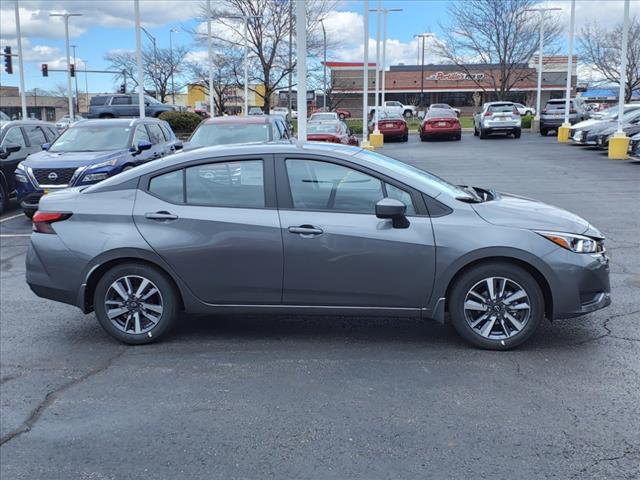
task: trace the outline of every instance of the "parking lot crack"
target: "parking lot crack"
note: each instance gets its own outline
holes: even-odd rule
[[[623,460],[627,456],[635,453],[634,448],[630,445],[626,445],[624,449],[621,454],[614,456],[609,457],[605,457],[597,459],[592,463],[588,466],[581,469],[579,474],[583,474],[592,469],[603,463],[612,462]]]
[[[609,317],[604,321],[603,326],[606,333],[593,337],[577,343],[573,344],[573,346],[578,346],[593,342],[607,337],[633,342],[640,342],[640,338],[635,338],[617,335],[613,333],[609,325],[609,322],[615,319],[621,318],[633,315],[640,315],[640,309],[635,311],[621,314],[614,315]]]
[[[82,375],[67,382],[48,392],[43,399],[32,411],[28,418],[16,429],[4,435],[0,439],[0,446],[18,437],[23,434],[28,432],[35,426],[49,406],[51,406],[61,394],[70,388],[77,385],[94,376],[107,370],[119,358],[127,351],[126,347],[119,349],[116,354],[108,358],[104,363]]]

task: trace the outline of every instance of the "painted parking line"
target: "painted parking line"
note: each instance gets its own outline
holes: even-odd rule
[[[3,223],[10,220],[21,217],[24,215],[21,213],[19,214],[3,218],[0,219],[0,223]]]
[[[0,234],[0,238],[6,238],[23,237],[29,237],[32,235],[30,234]]]

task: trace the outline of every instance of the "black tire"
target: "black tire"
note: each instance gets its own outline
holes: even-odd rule
[[[412,117],[412,112],[410,110],[406,110],[403,114],[403,115],[405,118],[409,118]]]
[[[94,292],[94,308],[97,319],[106,332],[121,342],[132,345],[148,344],[156,341],[169,332],[175,323],[180,309],[178,293],[174,285],[166,274],[155,268],[144,264],[134,263],[124,263],[111,268],[99,279]],[[116,327],[108,317],[105,304],[107,294],[112,284],[124,276],[135,276],[144,278],[152,282],[158,290],[161,296],[162,312],[156,324],[146,332],[138,334],[126,332]]]
[[[344,120],[345,119],[345,115],[342,113],[340,113],[339,116],[340,120]]]
[[[422,135],[420,135],[420,140],[423,142],[427,141],[427,137],[426,137]]]
[[[467,341],[480,348],[495,350],[506,350],[514,348],[528,340],[534,333],[544,318],[544,298],[540,287],[532,275],[522,268],[514,264],[502,262],[492,262],[478,265],[463,273],[456,281],[451,290],[449,301],[449,310],[452,323],[457,332]],[[464,304],[467,294],[473,287],[489,277],[502,277],[514,282],[523,289],[528,297],[530,309],[528,319],[520,331],[506,338],[494,339],[484,337],[475,329],[470,326],[465,316]],[[500,325],[496,322],[495,328],[501,329]]]
[[[481,128],[480,131],[479,135],[480,139],[485,139],[489,136],[488,135],[485,130]]]
[[[23,210],[24,215],[28,218],[31,220],[36,212],[36,210]]]
[[[8,197],[5,191],[4,185],[0,182],[0,215],[2,215],[6,209],[7,207],[8,201]]]
[[[401,139],[402,142],[408,142],[408,134],[405,134]]]
[[[479,133],[476,126],[475,125],[474,123],[474,136],[479,136]]]
[[[101,114],[98,118],[105,119],[115,118],[113,114]]]
[[[548,133],[548,130],[543,128],[540,128],[540,134],[541,136],[545,136],[546,137]]]
[[[457,134],[454,138],[455,141],[460,141],[462,137],[462,135],[461,134]]]
[[[518,139],[519,138],[521,137],[521,129],[518,129],[513,132],[514,138]]]

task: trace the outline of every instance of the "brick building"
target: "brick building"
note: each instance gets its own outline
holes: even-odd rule
[[[37,89],[27,93],[26,100],[28,117],[48,121],[55,121],[64,115],[68,113],[68,100],[64,97],[58,97],[45,94],[40,96]],[[10,86],[0,86],[0,110],[12,119],[20,119],[22,115],[21,106],[21,99],[18,87]]]
[[[422,91],[424,96],[424,106],[434,103],[447,103],[462,110],[462,114],[471,114],[482,103],[496,99],[493,92],[493,78],[500,74],[499,65],[475,64],[466,66],[468,73],[462,68],[455,65],[430,65],[393,65],[387,68],[385,82],[386,89],[385,99],[399,101],[404,104],[419,105]],[[333,106],[350,110],[354,116],[362,116],[362,104],[363,63],[345,62],[326,62],[331,71],[331,94]],[[547,99],[563,97],[566,85],[567,56],[544,56],[543,60],[542,79],[542,105]],[[537,81],[537,57],[533,57],[529,63],[518,65],[517,74],[518,80],[505,99],[529,105],[535,105]],[[375,64],[371,63],[369,69],[369,105],[373,105],[375,96]],[[572,72],[572,87],[575,92],[576,80],[576,61],[574,57]],[[424,70],[424,80],[420,77]]]

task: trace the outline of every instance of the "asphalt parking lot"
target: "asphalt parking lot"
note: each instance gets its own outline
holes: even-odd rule
[[[612,306],[582,318],[545,323],[530,342],[512,352],[492,352],[475,349],[462,342],[449,325],[395,319],[252,316],[185,318],[168,340],[152,346],[124,347],[107,336],[92,315],[86,316],[74,308],[39,299],[25,286],[24,259],[31,224],[15,210],[7,213],[0,224],[0,478],[13,479],[336,478],[389,478],[629,479],[640,477],[640,162],[614,162],[598,151],[557,144],[554,138],[524,133],[520,140],[499,137],[482,140],[465,133],[461,142],[419,142],[414,132],[408,144],[388,143],[382,152],[460,183],[486,186],[543,200],[582,215],[607,235],[611,258]]]

